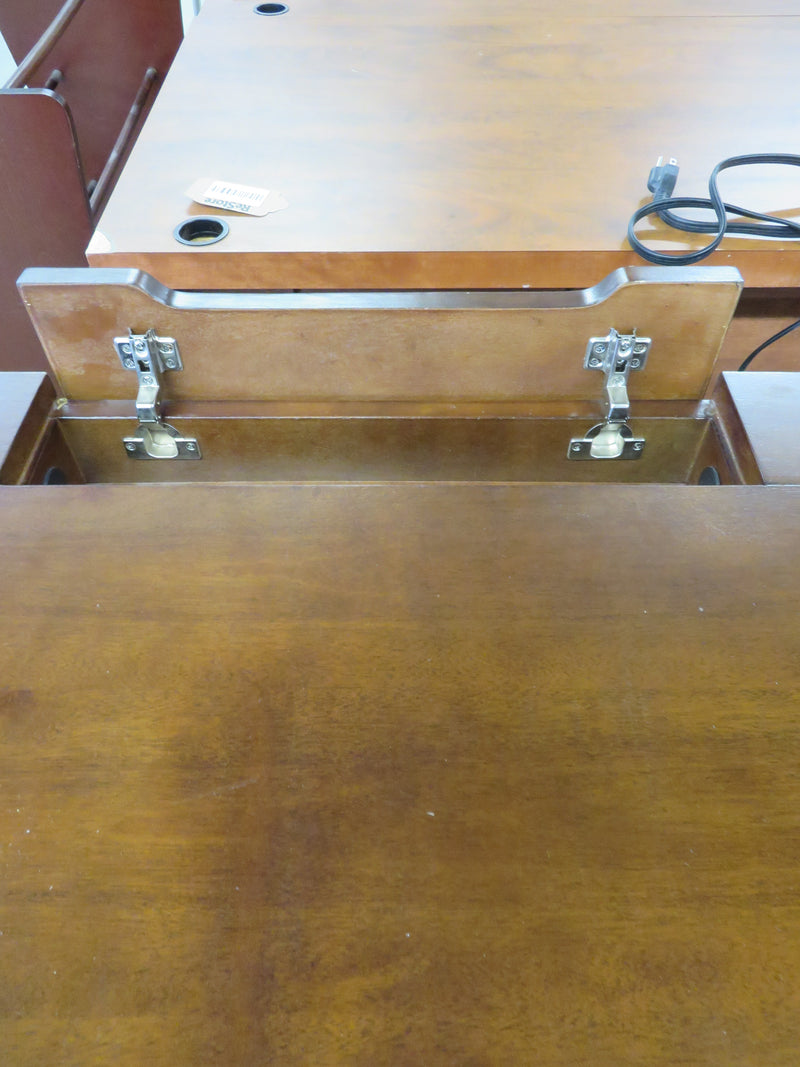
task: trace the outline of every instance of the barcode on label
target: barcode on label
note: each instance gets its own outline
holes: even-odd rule
[[[251,187],[226,184],[219,182],[213,182],[203,194],[208,198],[215,198],[257,205],[263,202],[268,194],[268,190],[263,190]]]
[[[199,204],[245,214],[262,216],[287,206],[286,202],[279,193],[262,188],[221,180],[213,180],[206,177],[196,180],[187,192],[188,196]]]

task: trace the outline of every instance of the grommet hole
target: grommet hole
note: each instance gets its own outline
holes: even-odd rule
[[[280,3],[260,3],[254,9],[254,13],[261,15],[279,15],[287,12],[289,9],[287,5]]]
[[[68,484],[68,480],[66,474],[61,468],[52,465],[45,473],[42,480],[42,485],[64,485]]]
[[[229,225],[222,219],[204,216],[198,216],[187,220],[177,226],[174,232],[175,239],[181,243],[188,245],[207,245],[215,243],[223,239],[229,233]]]
[[[701,472],[698,479],[698,485],[721,485],[721,481],[719,473],[716,467],[712,466],[707,466]]]

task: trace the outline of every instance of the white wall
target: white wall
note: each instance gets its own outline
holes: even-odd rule
[[[181,8],[184,26],[184,30],[187,29],[194,15],[194,10],[195,6],[199,10],[202,5],[202,0],[197,0],[196,4],[194,0],[181,0]]]
[[[16,66],[5,42],[1,34],[0,37],[0,85],[4,83],[10,77]]]

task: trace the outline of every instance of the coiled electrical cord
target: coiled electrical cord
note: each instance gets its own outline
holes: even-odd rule
[[[743,208],[723,202],[717,184],[718,174],[733,167],[766,164],[800,166],[800,155],[784,154],[752,154],[727,158],[715,166],[709,179],[709,198],[672,197],[680,168],[674,158],[664,165],[661,157],[650,173],[647,184],[654,200],[634,211],[628,225],[628,239],[631,246],[641,257],[657,265],[688,265],[696,263],[710,255],[719,245],[727,233],[785,240],[800,240],[800,223]],[[688,253],[672,254],[654,251],[646,247],[635,234],[634,229],[638,221],[656,213],[667,225],[685,232],[714,234],[713,240],[703,248]],[[702,222],[674,214],[676,208],[698,208],[714,210],[716,221]],[[728,215],[759,221],[755,222],[728,221]]]

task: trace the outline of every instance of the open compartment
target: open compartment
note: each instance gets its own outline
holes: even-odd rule
[[[173,292],[137,270],[26,270],[18,284],[52,368],[55,387],[52,406],[20,480],[38,483],[52,478],[103,483],[213,481],[379,481],[735,483],[748,480],[755,470],[743,439],[734,440],[714,401],[703,400],[742,285],[737,271],[726,268],[618,270],[591,289],[570,292],[494,291],[331,293]]]

